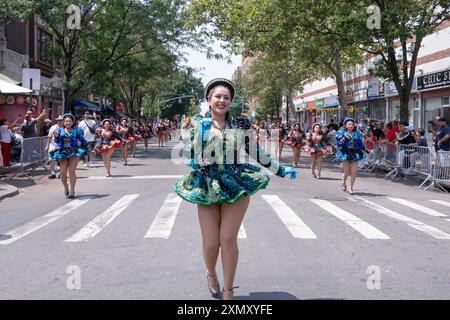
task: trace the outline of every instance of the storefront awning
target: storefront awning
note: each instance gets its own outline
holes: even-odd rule
[[[0,80],[1,80],[17,85],[19,85],[20,82],[13,79],[1,73],[0,74]]]
[[[32,90],[13,84],[13,83],[2,80],[0,80],[0,93],[7,93],[11,94],[18,93],[30,93],[33,91]]]
[[[81,100],[73,100],[72,102],[72,106],[75,107],[73,108],[84,107],[92,111],[101,111],[101,107],[96,104],[92,102],[85,100]]]

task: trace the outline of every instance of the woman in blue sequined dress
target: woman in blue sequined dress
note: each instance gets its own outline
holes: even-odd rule
[[[211,118],[207,117],[195,116],[191,119],[193,127],[182,133],[190,161],[190,165],[193,170],[181,178],[174,186],[174,190],[181,198],[198,205],[198,214],[203,242],[203,254],[207,272],[207,277],[209,290],[214,297],[220,293],[220,287],[215,269],[220,249],[224,276],[223,299],[233,299],[234,280],[238,259],[238,251],[237,240],[238,232],[249,204],[251,195],[266,187],[269,181],[269,176],[261,172],[260,168],[245,161],[241,161],[240,151],[243,144],[246,153],[280,177],[290,174],[294,180],[297,172],[291,167],[281,167],[252,140],[254,136],[250,129],[251,125],[247,118],[241,117],[232,121],[229,117],[230,106],[234,96],[235,91],[233,83],[226,79],[220,78],[211,81],[206,87],[205,96],[210,107]]]
[[[54,131],[55,141],[58,147],[51,155],[52,160],[59,161],[60,165],[60,178],[64,188],[64,192],[67,198],[72,199],[75,197],[76,171],[79,159],[87,152],[88,143],[84,138],[83,130],[74,126],[75,118],[72,114],[65,114],[63,117],[63,127]],[[67,174],[69,170],[70,176],[70,191],[67,181]],[[81,147],[79,146],[79,142],[81,143]]]
[[[363,134],[358,130],[356,128],[354,119],[350,118],[346,118],[344,121],[344,125],[343,129],[338,131],[336,137],[336,142],[339,149],[336,155],[336,158],[343,162],[343,167],[344,171],[342,183],[342,190],[347,192],[347,178],[351,176],[351,183],[348,189],[349,194],[353,194],[353,188],[356,178],[357,170],[359,161],[365,160],[366,148],[363,142]]]

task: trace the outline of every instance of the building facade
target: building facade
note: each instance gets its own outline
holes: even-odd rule
[[[332,118],[338,121],[345,116],[351,116],[358,121],[365,118],[369,118],[386,122],[399,119],[400,101],[395,85],[391,82],[370,75],[370,69],[374,67],[377,58],[369,54],[364,54],[364,64],[356,65],[344,72],[344,78],[347,101],[347,108],[340,106],[337,97],[337,87],[333,78],[322,79],[306,84],[302,92],[298,92],[294,99],[295,106],[298,111],[301,122],[311,124],[315,122],[328,123]],[[424,38],[418,56],[415,76],[409,102],[409,122],[416,128],[426,128],[428,122],[438,116],[444,116],[449,117],[450,75],[450,22],[446,21],[434,33]]]
[[[63,86],[60,74],[55,61],[51,57],[51,49],[55,40],[49,32],[46,24],[34,15],[24,22],[16,21],[8,24],[5,29],[3,48],[0,52],[0,73],[12,79],[18,83],[22,83],[22,73],[24,68],[40,69],[40,89],[35,91],[32,95],[10,94],[0,94],[0,118],[4,118],[10,121],[14,121],[19,115],[23,116],[30,106],[34,108],[36,115],[41,107],[49,109],[49,118],[54,119],[63,112]],[[29,84],[21,84],[26,87]]]

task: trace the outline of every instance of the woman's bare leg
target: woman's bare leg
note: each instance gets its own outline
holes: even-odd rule
[[[215,277],[208,276],[208,280],[211,286],[215,284],[217,280],[216,269],[215,271],[218,258],[220,245],[220,226],[221,222],[220,207],[219,205],[206,206],[198,205],[198,217],[201,230],[203,246],[203,256],[206,269],[209,275],[216,275]]]
[[[358,162],[355,161],[355,162],[350,163],[350,167],[351,181],[351,186],[349,190],[352,194],[353,190],[353,188],[356,178],[357,174]]]
[[[342,183],[346,186],[347,179],[350,174],[350,165],[349,161],[344,161],[343,164],[343,168],[344,170]]]
[[[238,248],[237,239],[239,230],[250,202],[250,197],[246,197],[233,204],[222,204],[221,207],[220,241],[222,264],[224,277],[224,289],[230,289],[233,287],[234,280],[238,262]],[[233,293],[229,291],[224,290],[224,300],[233,299]]]
[[[318,171],[318,175],[319,179],[321,177],[322,163],[323,157],[321,156],[317,156],[317,163]]]
[[[79,158],[78,157],[74,157],[70,159],[69,160],[69,165],[70,183],[70,194],[73,195],[75,194],[76,176],[76,171],[79,160]]]
[[[66,159],[61,159],[60,162],[60,179],[62,183],[64,188],[64,192],[67,193],[69,192],[69,189],[67,181],[68,176],[67,176],[69,165],[69,161]]]
[[[317,177],[315,171],[317,158],[318,157],[314,154],[311,155],[312,164],[311,168],[312,170],[312,174],[315,179]]]

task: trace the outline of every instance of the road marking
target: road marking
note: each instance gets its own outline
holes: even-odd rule
[[[450,207],[450,202],[448,202],[440,200],[429,200],[432,202],[445,206]]]
[[[439,217],[446,217],[446,215],[441,213],[437,211],[418,204],[402,199],[398,198],[392,198],[388,197],[387,199],[398,203],[416,210],[432,216]]]
[[[154,220],[145,237],[146,238],[157,238],[168,239],[169,237],[182,200],[177,194],[173,193],[169,193],[169,194],[161,207]]]
[[[90,200],[94,198],[94,196],[83,196],[74,200],[43,216],[37,218],[27,223],[26,224],[8,232],[4,235],[10,237],[10,238],[4,240],[0,240],[0,244],[9,244],[18,240],[39,229],[68,214],[74,210],[81,206]]]
[[[242,239],[246,239],[247,237],[246,231],[243,224],[241,224],[238,235],[238,238]]]
[[[361,219],[329,202],[330,201],[315,199],[309,199],[314,203],[334,216],[345,223],[368,239],[381,239],[383,240],[390,239],[390,237],[368,223]]]
[[[100,176],[91,176],[86,178],[86,179],[91,180],[115,180],[136,179],[178,179],[183,177],[183,175],[147,175],[145,176],[121,176],[113,177],[115,176],[110,177]]]
[[[281,220],[285,225],[294,238],[312,239],[316,239],[317,237],[311,229],[296,215],[294,211],[283,202],[278,196],[274,195],[262,195],[263,199],[270,205]]]
[[[93,220],[86,225],[75,234],[65,240],[65,242],[80,242],[87,241],[93,238],[99,233],[109,224],[135,200],[139,195],[137,194],[131,194],[129,195],[125,195]]]
[[[410,226],[431,236],[438,239],[450,239],[450,234],[444,232],[440,230],[416,220],[400,214],[384,207],[375,203],[360,197],[355,197],[361,200],[366,207],[373,209],[382,214],[400,221],[405,222]]]

